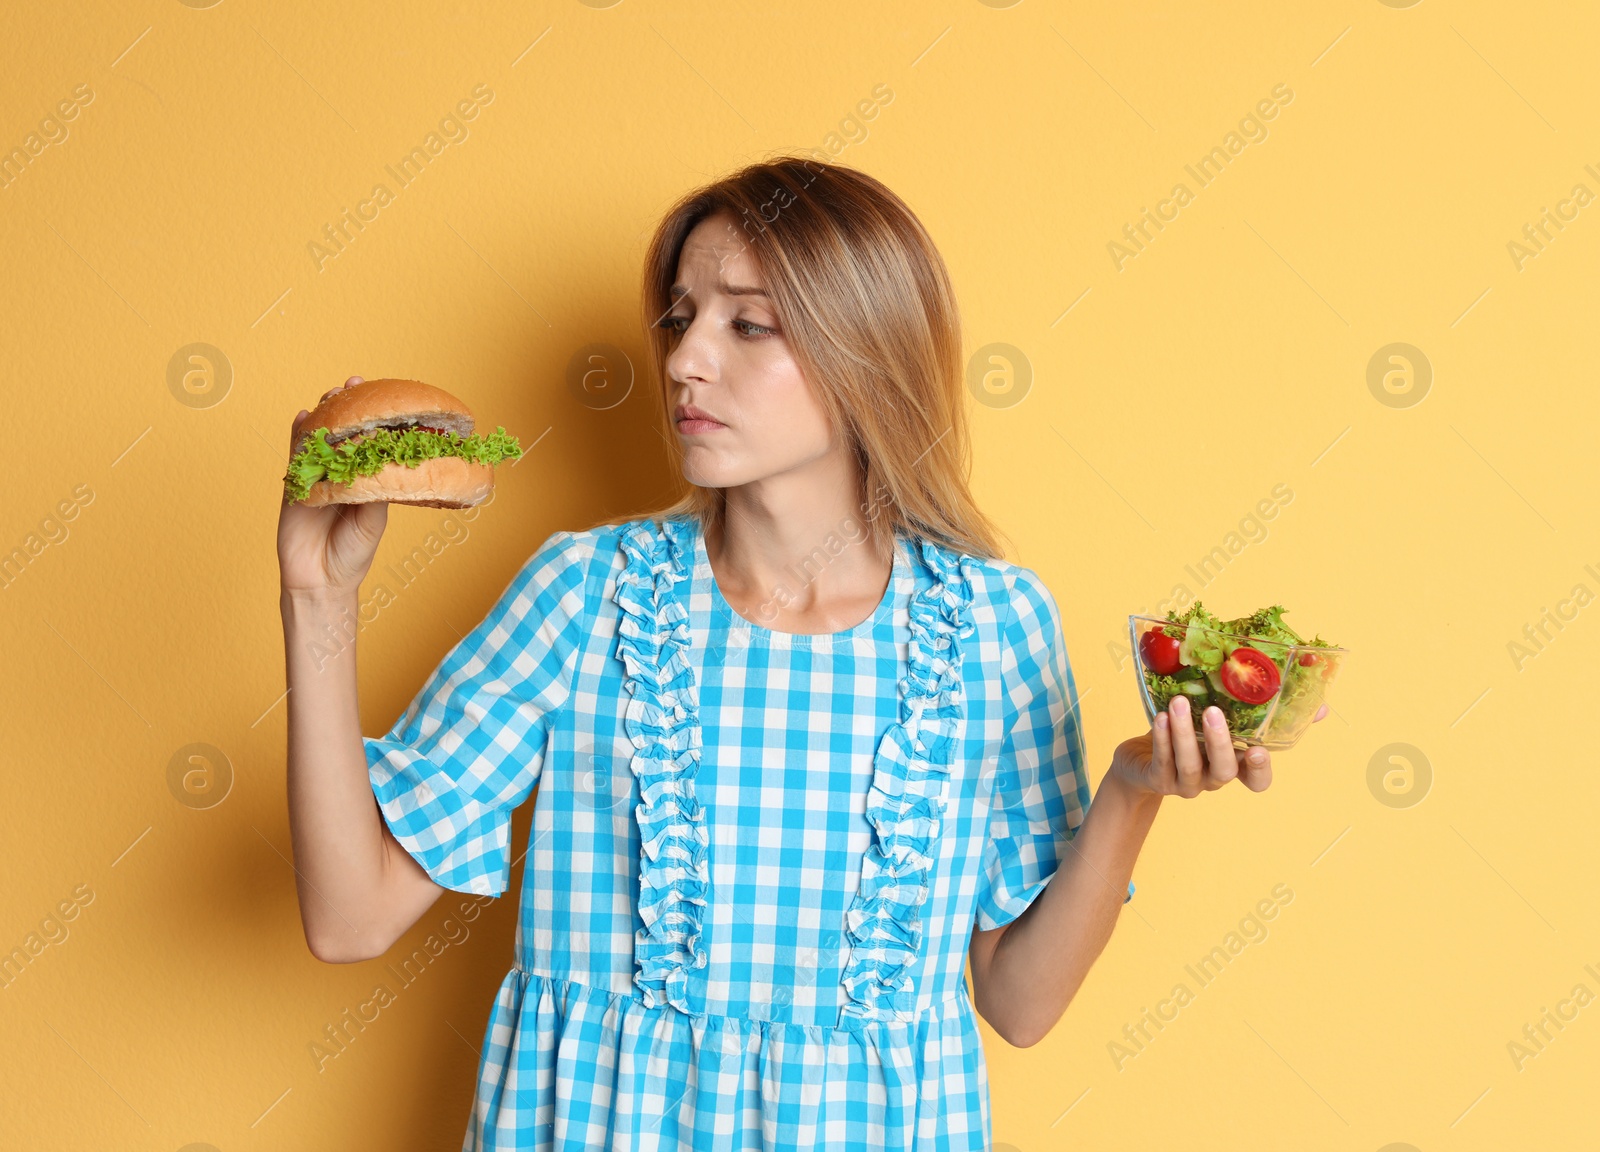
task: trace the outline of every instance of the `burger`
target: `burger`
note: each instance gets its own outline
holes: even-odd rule
[[[444,508],[462,508],[480,504],[492,494],[495,464],[522,455],[517,439],[500,427],[486,436],[474,433],[475,420],[467,405],[446,391],[415,380],[373,379],[345,386],[324,398],[302,423],[284,479],[285,501],[313,506],[386,502]]]

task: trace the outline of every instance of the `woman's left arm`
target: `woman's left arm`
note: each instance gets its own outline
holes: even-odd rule
[[[1041,1040],[1060,1018],[1111,935],[1125,898],[1134,864],[1165,795],[1192,798],[1237,779],[1254,792],[1264,791],[1271,783],[1271,755],[1263,749],[1235,750],[1219,709],[1209,706],[1203,715],[1206,731],[1203,745],[1194,732],[1187,697],[1177,696],[1148,733],[1120,744],[1081,824],[1067,844],[1059,870],[1026,910],[1010,923],[989,931],[974,929],[970,951],[974,1008],[1010,1044],[1025,1048]]]

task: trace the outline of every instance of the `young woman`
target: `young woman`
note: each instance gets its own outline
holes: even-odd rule
[[[318,958],[342,963],[379,957],[447,890],[498,896],[509,885],[511,812],[538,787],[514,959],[489,1016],[466,1149],[987,1149],[991,1136],[986,1071],[974,1010],[1014,1046],[1037,1043],[1062,1015],[1131,895],[1130,871],[1165,795],[1192,797],[1235,780],[1258,792],[1271,783],[1266,753],[1237,754],[1220,722],[1198,742],[1180,696],[1149,732],[1120,743],[1091,803],[1075,686],[1053,596],[1033,571],[1002,560],[994,529],[969,496],[959,315],[943,261],[910,209],[877,180],[851,170],[784,158],[752,166],[683,198],[662,221],[646,259],[644,304],[659,395],[688,493],[656,514],[550,535],[383,737],[361,736],[353,655],[314,668],[309,644],[351,616],[386,521],[386,505],[282,509],[279,541],[289,692],[288,789],[305,937]]]

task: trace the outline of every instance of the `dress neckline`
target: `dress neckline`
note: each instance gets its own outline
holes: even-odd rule
[[[703,929],[704,910],[712,899],[707,820],[695,788],[703,745],[687,598],[677,585],[692,582],[702,550],[698,517],[636,520],[621,526],[618,543],[626,559],[612,596],[619,609],[616,655],[626,669],[624,726],[634,750],[628,760],[641,796],[634,810],[640,845],[638,911],[643,926],[635,932],[635,982],[647,1007],[670,1005],[691,1016],[704,1001],[695,986],[710,957]],[[883,732],[875,752],[864,817],[874,832],[843,927],[849,951],[841,982],[847,999],[840,1009],[839,1027],[858,1029],[871,1022],[914,1020],[917,997],[913,974],[922,942],[921,906],[928,900],[952,769],[965,719],[963,644],[973,633],[974,558],[918,537],[915,555],[928,580],[924,587],[909,562],[891,588],[909,581],[909,641],[899,688],[898,720]],[[773,639],[809,636],[772,631]]]
[[[726,620],[730,629],[773,646],[827,646],[873,635],[880,625],[892,619],[896,606],[908,602],[914,587],[915,579],[904,551],[903,535],[897,532],[894,541],[891,572],[879,602],[870,614],[852,627],[830,633],[799,633],[770,628],[745,618],[725,599],[711,566],[702,522],[698,516],[686,517],[693,540],[691,556],[693,588],[709,592],[714,618]]]

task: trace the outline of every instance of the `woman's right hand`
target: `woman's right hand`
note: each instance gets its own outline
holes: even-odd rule
[[[370,568],[386,524],[388,504],[383,502],[315,507],[283,501],[277,537],[282,591],[286,594],[308,596],[358,594],[361,582]],[[290,444],[291,455],[309,410],[300,410],[292,425]],[[350,377],[345,384],[324,394],[322,400],[347,386],[362,382],[362,377]]]

